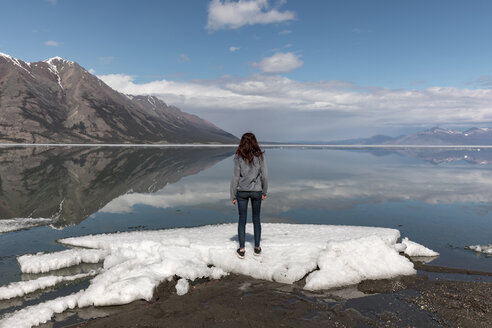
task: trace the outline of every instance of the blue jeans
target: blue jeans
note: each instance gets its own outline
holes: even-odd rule
[[[255,247],[260,247],[261,232],[260,213],[262,197],[262,191],[238,191],[236,196],[237,200],[239,216],[238,227],[238,236],[240,248],[245,248],[245,229],[247,217],[248,202],[251,198],[252,210],[252,219],[254,227],[254,237]]]

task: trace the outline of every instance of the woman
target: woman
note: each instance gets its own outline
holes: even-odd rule
[[[261,203],[267,196],[267,169],[263,153],[253,133],[245,133],[242,137],[239,145],[234,157],[234,166],[230,189],[231,198],[233,204],[238,204],[239,219],[238,224],[238,231],[239,247],[236,252],[239,258],[244,258],[245,252],[245,230],[247,215],[248,200],[251,199],[252,209],[252,217],[254,228],[254,242],[255,240],[254,254],[258,256],[261,252],[260,242],[261,236],[261,230],[260,215]]]

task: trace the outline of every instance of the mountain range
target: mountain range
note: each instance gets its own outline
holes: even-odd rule
[[[0,52],[0,143],[223,143],[237,143],[238,139],[234,136],[200,117],[183,112],[176,107],[170,106],[154,96],[126,95],[114,90],[75,62],[56,57],[43,61],[29,63]]]
[[[439,145],[492,145],[492,129],[488,128],[478,128],[474,127],[463,132],[453,130],[445,129],[438,127],[433,127],[433,128],[416,133],[397,137],[391,137],[382,135],[378,135],[367,138],[333,141],[327,143],[327,144],[350,145]]]

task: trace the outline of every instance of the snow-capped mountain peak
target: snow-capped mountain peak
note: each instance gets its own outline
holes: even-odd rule
[[[75,62],[67,60],[62,58],[58,56],[57,56],[50,58],[43,61],[51,65],[56,65],[58,63],[65,63],[72,64]]]
[[[3,57],[7,58],[11,60],[13,57],[7,54],[0,52],[0,57]]]
[[[428,130],[421,132],[423,134],[447,134],[452,135],[461,134],[461,132],[447,129],[441,128],[436,126]]]
[[[488,128],[478,128],[474,127],[464,132],[464,135],[467,136],[471,135],[475,136],[482,135],[489,135],[492,131],[492,129]]]
[[[19,67],[31,75],[33,75],[29,72],[28,67],[29,69],[31,64],[29,62],[25,62],[21,60],[19,60],[7,54],[3,53],[0,52],[0,57],[2,57],[11,62],[15,65]],[[26,67],[27,65],[27,69]]]
[[[67,60],[57,56],[55,57],[50,58],[42,61],[50,65],[55,66],[59,64],[66,64],[73,65],[74,63],[73,61]]]
[[[15,58],[7,54],[0,52],[0,57],[3,57],[8,59],[12,61],[18,62],[19,61]]]

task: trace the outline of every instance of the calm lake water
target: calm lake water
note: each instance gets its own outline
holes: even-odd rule
[[[29,253],[58,251],[65,248],[55,241],[65,237],[108,232],[188,227],[237,221],[237,211],[229,199],[229,183],[232,171],[233,148],[129,148],[33,147],[29,148],[0,148],[0,224],[14,218],[44,218],[48,220],[31,223],[41,226],[0,234],[0,285],[34,277],[21,274],[15,256]],[[431,264],[487,271],[492,271],[492,259],[463,248],[468,245],[492,243],[492,150],[409,149],[405,150],[371,149],[365,150],[309,148],[267,148],[266,155],[269,172],[269,197],[262,205],[262,221],[269,222],[376,226],[400,229],[401,235],[437,251],[442,255]],[[0,302],[0,313],[28,305],[30,300]],[[70,286],[65,288],[67,293],[72,291]]]

